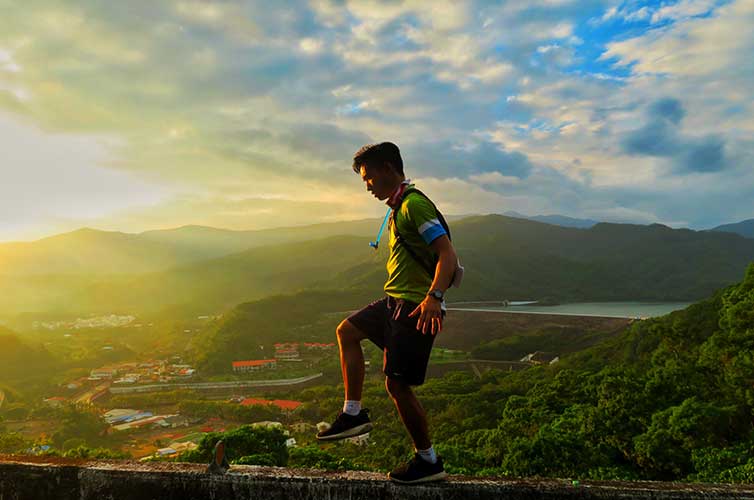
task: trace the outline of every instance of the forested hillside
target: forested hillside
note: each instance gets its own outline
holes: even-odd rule
[[[203,373],[227,373],[233,360],[270,356],[273,343],[284,342],[335,342],[335,328],[348,314],[381,297],[380,288],[369,290],[352,290],[330,291],[309,290],[290,295],[275,296],[240,305],[204,329],[192,342],[192,356]],[[622,331],[628,323],[628,319],[551,316],[546,315],[490,314],[465,311],[450,311],[442,332],[434,346],[468,352],[481,359],[515,361],[528,353],[540,350],[567,353],[582,350]]]
[[[732,234],[676,230],[660,225],[645,226],[601,223],[589,229],[566,228],[492,215],[466,219],[458,224],[454,236],[458,250],[468,264],[472,285],[461,290],[453,296],[480,299],[493,294],[498,297],[539,299],[550,297],[561,301],[606,300],[698,300],[737,280],[754,257],[754,241]]]
[[[313,290],[292,295],[281,295],[239,305],[205,330],[192,344],[191,353],[200,371],[212,373],[223,373],[229,371],[231,361],[241,359],[255,359],[273,355],[272,344],[279,342],[297,341],[304,342],[334,342],[336,325],[347,315],[347,311],[360,307],[375,298],[375,292],[318,291]],[[265,355],[264,346],[268,349]]]
[[[748,238],[754,238],[754,219],[749,219],[737,223],[727,224],[715,227],[711,231],[718,231],[735,233]]]
[[[23,377],[31,377],[53,373],[60,364],[41,346],[30,345],[22,341],[15,332],[0,326],[0,385],[5,382]]]
[[[488,371],[480,380],[460,371],[440,379],[431,379],[417,391],[430,417],[435,443],[449,470],[462,473],[607,479],[649,479],[718,482],[754,482],[754,357],[754,264],[742,283],[717,292],[712,298],[664,317],[638,322],[622,334],[585,351],[561,359],[561,363],[511,373]],[[333,445],[323,453],[312,449],[312,456],[322,463],[344,461],[355,467],[388,469],[396,454],[411,452],[407,439],[401,431],[400,423],[378,380],[368,382],[364,398],[376,420],[369,455],[350,445]],[[306,390],[301,398],[313,402],[305,407],[309,419],[325,418],[342,402],[341,388],[322,388]]]

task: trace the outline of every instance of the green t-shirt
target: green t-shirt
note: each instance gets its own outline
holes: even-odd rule
[[[425,270],[403,246],[408,244],[417,256],[428,264],[435,262],[436,256],[429,245],[437,238],[447,233],[438,219],[437,213],[432,203],[424,197],[416,193],[409,193],[405,198],[396,215],[396,225],[401,236],[404,241],[403,245],[396,245],[396,236],[392,226],[393,221],[391,216],[389,242],[390,254],[387,264],[388,279],[383,289],[387,295],[416,303],[422,302],[427,294],[432,283],[432,279]],[[407,189],[413,188],[410,184]]]

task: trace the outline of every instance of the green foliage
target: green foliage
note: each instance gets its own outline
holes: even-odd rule
[[[558,364],[509,373],[486,372],[481,379],[464,372],[452,372],[440,379],[431,379],[416,391],[430,418],[434,444],[452,473],[624,480],[646,479],[739,482],[754,482],[754,428],[751,417],[754,411],[750,392],[754,386],[751,354],[754,350],[754,265],[742,284],[722,290],[709,299],[664,317],[637,322],[623,333],[576,354],[563,357]],[[411,454],[411,444],[379,380],[367,378],[363,399],[369,402],[375,424],[367,454],[344,443],[323,449],[303,447],[301,462],[332,469],[340,458],[373,470],[389,470],[402,456]],[[298,399],[317,402],[316,407],[304,405],[313,418],[326,418],[342,401],[342,386],[304,390]]]
[[[517,361],[527,354],[538,351],[553,352],[561,354],[582,350],[606,339],[606,332],[600,331],[584,331],[579,328],[558,325],[539,330],[526,332],[501,339],[497,339],[482,343],[472,350],[472,357],[477,359]]]
[[[26,341],[22,341],[16,333],[0,325],[0,380],[6,381],[23,379],[31,373],[48,376],[61,366],[42,345],[33,345]]]
[[[743,401],[749,406],[754,406],[754,263],[748,269],[745,279],[739,286],[729,288],[723,295],[720,315],[720,332],[706,341],[702,348],[702,367],[717,373],[716,385],[723,391],[724,396],[732,401]]]
[[[5,453],[9,454],[20,453],[32,445],[31,441],[27,439],[19,433],[11,432],[9,433],[0,433],[0,453]]]
[[[270,357],[273,343],[284,341],[320,341],[335,342],[335,327],[343,319],[342,314],[334,315],[328,313],[356,308],[373,299],[373,292],[335,291],[312,290],[301,294],[270,297],[262,300],[240,304],[200,335],[192,345],[193,358],[202,373],[229,373],[232,360]]]
[[[60,425],[52,435],[52,441],[57,448],[61,448],[63,443],[73,438],[78,438],[83,440],[87,443],[97,443],[102,442],[108,426],[103,420],[97,410],[91,407],[81,406],[67,405],[55,410],[55,415]]]
[[[258,457],[245,459],[271,462],[258,465],[266,465],[285,466],[288,459],[288,451],[285,443],[287,438],[283,431],[277,428],[267,428],[259,426],[245,425],[231,431],[207,433],[200,441],[197,449],[181,453],[176,460],[180,462],[188,462],[209,463],[213,457],[213,451],[216,444],[221,439],[224,443],[228,461],[232,463],[245,457]]]
[[[196,391],[186,390],[176,390],[174,391],[169,391],[141,394],[123,394],[110,397],[109,406],[117,408],[140,407],[150,407],[158,405],[164,405],[175,404],[189,400],[196,400],[200,398]]]
[[[636,452],[636,459],[639,466],[654,477],[660,479],[682,478],[693,472],[691,455],[693,450],[723,444],[730,438],[731,419],[736,409],[732,407],[719,408],[715,403],[703,402],[694,397],[686,400],[679,405],[658,411],[652,415],[652,422],[646,432],[635,438]]]
[[[63,453],[63,456],[67,458],[96,459],[100,459],[104,460],[109,459],[126,459],[131,458],[130,454],[111,450],[104,448],[90,448],[84,445],[80,445]]]
[[[692,480],[706,482],[745,483],[754,483],[754,440],[749,440],[731,447],[721,448],[714,448],[710,447],[697,449],[692,451],[692,459],[693,467],[697,472],[689,477]]]
[[[61,448],[64,453],[77,448],[86,446],[86,441],[81,438],[71,438],[66,440],[66,441],[62,443]]]
[[[270,420],[277,421],[285,419],[285,414],[277,407],[273,405],[251,405],[245,406],[235,403],[230,403],[214,401],[194,400],[181,401],[178,406],[180,414],[197,417],[206,418],[216,417],[239,422],[249,422]]]

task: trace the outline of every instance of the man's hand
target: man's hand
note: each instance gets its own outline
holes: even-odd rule
[[[417,324],[417,330],[421,330],[423,334],[428,333],[428,329],[432,335],[438,334],[442,328],[442,315],[441,302],[434,298],[427,296],[407,317],[419,316]]]

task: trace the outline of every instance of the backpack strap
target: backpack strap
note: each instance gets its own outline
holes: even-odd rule
[[[397,226],[397,214],[398,210],[403,204],[409,193],[417,193],[432,204],[440,222],[447,234],[449,239],[451,238],[450,230],[445,219],[429,197],[416,188],[408,188],[404,193],[398,208],[392,211],[391,223],[395,238],[395,245],[398,246],[402,245],[413,259],[423,268],[432,279],[434,279],[438,258],[433,259],[432,264],[428,264],[425,260],[420,258],[407,242],[402,237],[398,231]]]
[[[436,206],[428,196],[418,189],[414,187],[406,189],[403,194],[403,197],[401,201],[401,206],[407,195],[411,193],[415,193],[421,196],[427,200],[433,207],[438,217],[438,219],[445,230],[449,238],[452,242],[452,239],[450,229],[442,213],[438,210]]]

